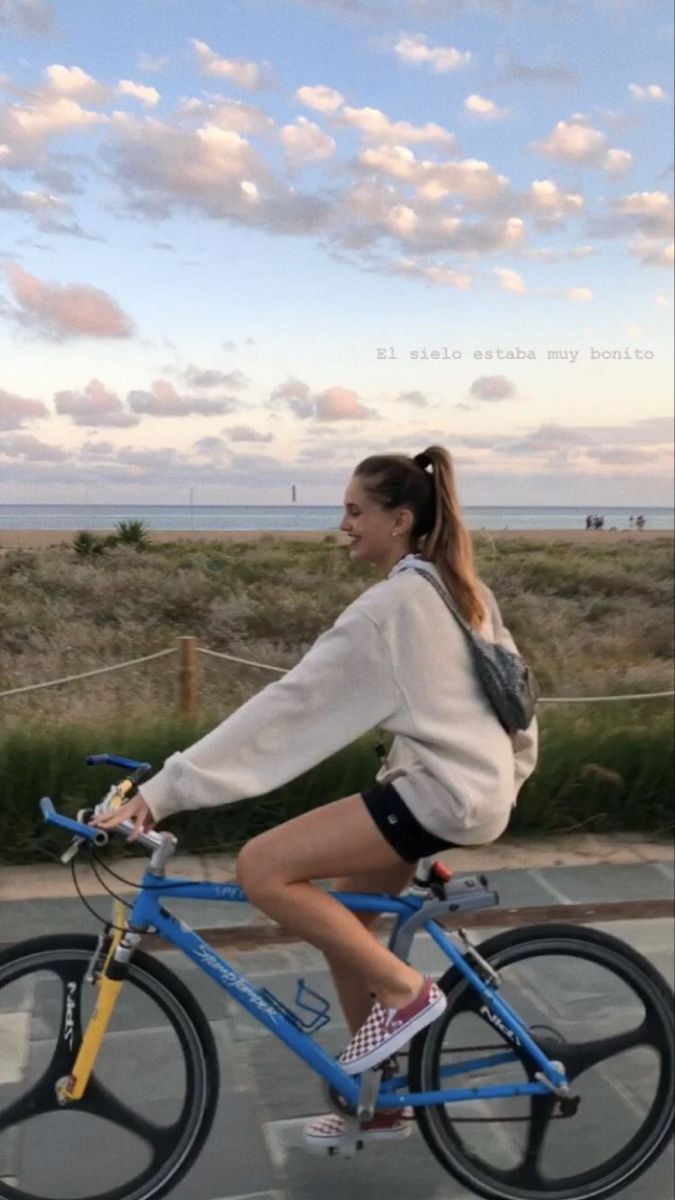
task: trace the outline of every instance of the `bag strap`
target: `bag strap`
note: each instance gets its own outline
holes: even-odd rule
[[[414,566],[404,568],[410,570],[419,575],[423,576],[432,585],[472,642],[475,640],[475,631],[462,615],[454,601],[448,592],[433,574],[421,568]]]

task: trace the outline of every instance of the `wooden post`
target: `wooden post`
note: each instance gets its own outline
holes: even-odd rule
[[[179,643],[179,706],[181,714],[191,717],[195,716],[197,711],[197,638],[193,636],[183,636],[178,639]]]

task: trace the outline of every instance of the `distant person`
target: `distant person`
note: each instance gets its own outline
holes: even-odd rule
[[[644,515],[639,515],[636,519],[635,523],[639,531],[643,530],[646,524],[646,520]]]
[[[451,846],[490,843],[506,830],[519,788],[535,768],[538,729],[534,718],[525,732],[506,733],[478,682],[466,634],[429,581],[414,572],[419,563],[451,594],[465,620],[487,638],[513,648],[494,596],[475,573],[471,539],[461,514],[450,453],[435,444],[417,455],[385,454],[364,458],[346,485],[341,530],[348,536],[350,561],[378,566],[383,579],[364,591],[283,678],[265,687],[187,751],[171,755],[160,772],[115,813],[96,822],[108,830],[131,818],[137,834],[177,811],[224,805],[261,796],[286,784],[378,725],[396,736],[373,786],[302,814],[251,839],[240,852],[236,875],[255,906],[326,955],[353,1036],[338,1060],[350,1075],[383,1063],[444,1011],[447,1000],[437,985],[391,953],[371,932],[376,914],[355,915],[311,882],[333,876],[338,890],[399,894],[411,881],[418,860]],[[304,1138],[313,1147],[339,1146],[346,1133],[343,1118],[334,1114],[309,1121]],[[410,1128],[398,1113],[379,1112],[361,1128],[361,1138],[404,1137]]]
[[[633,515],[632,514],[629,518],[629,528],[632,530],[634,526],[635,519]]]
[[[586,520],[586,529],[588,530],[592,528],[594,519],[592,515],[587,515]]]

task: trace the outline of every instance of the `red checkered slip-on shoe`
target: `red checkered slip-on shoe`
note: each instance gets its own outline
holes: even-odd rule
[[[386,1008],[376,1001],[367,1019],[351,1040],[337,1060],[347,1074],[354,1075],[377,1066],[407,1043],[417,1033],[431,1023],[444,1012],[447,1003],[445,995],[430,978],[425,978],[422,988],[414,1001],[400,1009]]]
[[[334,1113],[329,1113],[312,1119],[303,1128],[303,1139],[307,1148],[313,1152],[324,1152],[328,1150],[339,1150],[346,1139],[347,1129],[344,1118]],[[376,1113],[370,1121],[362,1122],[359,1128],[356,1145],[357,1149],[369,1142],[379,1140],[386,1141],[399,1140],[408,1136],[412,1130],[412,1122],[403,1119],[399,1113]]]

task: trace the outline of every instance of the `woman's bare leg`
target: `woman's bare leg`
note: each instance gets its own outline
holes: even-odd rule
[[[327,959],[337,993],[350,1030],[354,1034],[367,1018],[372,1002],[372,986],[360,973],[347,968],[338,961]],[[407,887],[413,877],[415,865],[401,860],[399,864],[389,868],[333,879],[332,884],[334,891],[380,893],[386,895],[397,895]],[[377,923],[379,913],[359,913],[354,915],[368,930]]]
[[[422,985],[422,976],[384,947],[353,913],[308,881],[339,876],[350,876],[399,867],[403,862],[377,828],[359,795],[353,795],[297,817],[249,841],[241,851],[237,865],[238,879],[253,904],[286,928],[320,949],[337,968],[367,981],[384,1007],[402,1007],[415,999]]]

